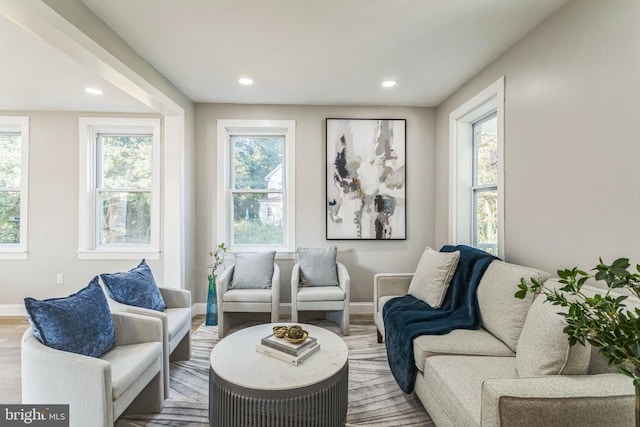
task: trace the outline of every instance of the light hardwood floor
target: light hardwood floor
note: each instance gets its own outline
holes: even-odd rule
[[[21,403],[21,375],[20,344],[22,336],[25,330],[30,327],[28,320],[24,317],[0,317],[0,404],[17,404]],[[195,315],[192,320],[192,331],[195,331],[204,321],[205,315]]]

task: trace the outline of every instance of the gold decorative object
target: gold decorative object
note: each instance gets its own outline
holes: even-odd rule
[[[273,329],[273,333],[276,338],[283,338],[285,335],[289,327],[280,325],[278,326],[274,326]]]
[[[284,338],[288,341],[294,344],[300,343],[304,341],[308,338],[308,332],[304,330],[301,326],[297,325],[286,326],[282,325],[278,325],[273,327],[273,333],[276,338]]]
[[[308,337],[308,333],[302,327],[297,325],[290,326],[285,334],[285,338],[290,342],[295,344],[303,342]]]
[[[307,339],[308,335],[309,334],[305,331],[302,337],[298,338],[291,338],[287,336],[285,336],[285,339],[290,342],[294,344],[296,344],[301,343]]]

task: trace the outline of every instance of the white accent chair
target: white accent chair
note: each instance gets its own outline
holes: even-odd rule
[[[218,277],[217,284],[218,324],[218,335],[221,339],[228,333],[231,328],[231,313],[253,313],[257,312],[266,313],[271,313],[271,322],[276,324],[279,320],[280,288],[280,269],[274,262],[270,288],[250,289],[230,289],[233,279],[236,264],[231,265]]]
[[[347,268],[341,262],[336,262],[337,275],[338,279],[338,286],[301,286],[301,271],[299,262],[293,266],[291,280],[291,317],[293,323],[297,323],[299,311],[326,311],[326,318],[338,324],[342,331],[343,335],[349,335],[349,312],[350,290],[350,277]]]
[[[21,350],[22,404],[69,404],[70,427],[112,427],[115,420],[123,414],[160,413],[164,403],[163,374],[162,327],[160,319],[126,313],[112,313],[117,345],[97,358],[51,348],[38,341],[29,327],[22,336]]]
[[[100,282],[112,312],[124,312],[153,317],[161,320],[163,335],[164,396],[168,399],[170,391],[170,361],[189,360],[191,356],[191,321],[192,317],[191,304],[191,292],[186,290],[162,287],[158,287],[167,308],[162,312],[145,308],[127,305],[114,300],[110,296],[101,277]]]

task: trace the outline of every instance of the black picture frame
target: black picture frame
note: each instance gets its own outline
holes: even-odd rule
[[[326,149],[326,240],[407,240],[406,224],[406,119],[327,118],[325,123]]]

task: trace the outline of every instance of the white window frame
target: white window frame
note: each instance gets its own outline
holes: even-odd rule
[[[16,244],[10,243],[0,244],[0,260],[26,260],[28,257],[28,189],[29,167],[29,117],[21,116],[0,116],[0,132],[21,133],[21,176],[20,187],[15,189],[20,192],[20,243]]]
[[[79,231],[78,259],[138,259],[142,256],[147,259],[156,260],[160,258],[160,167],[161,125],[160,119],[150,118],[108,118],[80,117],[79,122]],[[97,241],[98,229],[97,193],[96,188],[97,171],[96,146],[98,135],[103,133],[140,134],[152,134],[152,142],[151,230],[151,240],[149,244],[120,244],[111,246],[99,245]]]
[[[504,243],[505,212],[504,199],[504,76],[503,76],[452,112],[449,117],[449,215],[449,243],[472,245],[473,241],[473,163],[473,145],[472,124],[492,112],[496,111],[497,123],[497,143],[498,166],[497,174],[498,226],[498,249],[495,255],[503,259],[506,253]]]
[[[217,239],[214,238],[211,247],[222,241],[229,243],[231,234],[232,221],[231,210],[231,156],[230,135],[265,135],[284,136],[283,183],[284,195],[283,244],[270,246],[266,245],[233,247],[228,244],[229,252],[246,252],[275,249],[277,258],[290,258],[295,255],[295,125],[295,120],[255,120],[233,119],[218,119],[217,124],[217,224],[216,231]]]

